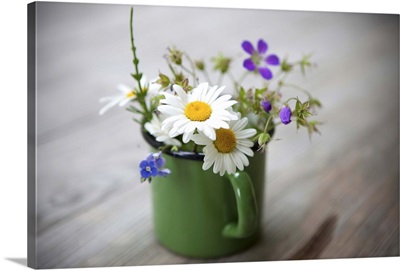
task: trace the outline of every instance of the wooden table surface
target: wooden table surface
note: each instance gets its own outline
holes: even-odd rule
[[[242,262],[299,259],[399,256],[399,16],[392,15],[223,9],[156,7],[137,6],[135,10],[135,32],[141,69],[150,78],[167,69],[162,58],[168,46],[175,45],[195,56],[211,57],[222,51],[228,55],[238,55],[242,39],[257,40],[262,37],[269,42],[269,51],[295,59],[306,53],[313,52],[313,60],[319,65],[304,78],[296,73],[289,81],[303,85],[322,101],[324,106],[317,117],[324,122],[321,136],[314,136],[311,142],[304,130],[297,132],[294,124],[277,129],[275,138],[282,139],[269,144],[268,155],[265,206],[262,215],[262,237],[258,243],[243,253],[215,260],[193,260],[174,255],[159,245],[153,234],[150,185],[141,182],[137,165],[147,153],[147,147],[139,133],[139,126],[131,120],[131,113],[116,107],[103,116],[99,116],[99,98],[117,93],[117,84],[134,85],[129,73],[133,71],[129,39],[129,5],[39,3],[37,9],[37,243],[38,268],[53,268],[171,264],[209,262]]]

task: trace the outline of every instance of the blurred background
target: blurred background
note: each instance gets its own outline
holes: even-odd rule
[[[274,137],[281,140],[271,143],[268,149],[265,208],[262,219],[263,235],[257,244],[245,252],[216,260],[203,261],[179,257],[162,248],[153,235],[150,185],[141,182],[137,164],[147,155],[147,147],[139,132],[139,126],[131,120],[133,114],[117,107],[100,117],[98,113],[102,105],[97,101],[102,97],[117,94],[117,84],[135,85],[130,75],[133,70],[129,31],[129,5],[83,4],[39,2],[37,8],[37,243],[38,268],[51,268],[175,264],[185,263],[259,261],[301,259],[399,256],[399,15],[198,8],[135,6],[134,17],[135,41],[142,71],[149,78],[157,77],[159,71],[168,72],[163,56],[173,44],[193,56],[208,59],[223,51],[224,55],[237,57],[235,73],[241,74],[242,51],[240,44],[245,39],[255,42],[262,37],[269,43],[269,52],[295,60],[308,53],[313,53],[312,60],[318,64],[305,76],[295,74],[287,81],[302,85],[323,102],[318,119],[324,122],[321,133],[310,140],[305,130],[296,131],[295,124],[278,128]]]

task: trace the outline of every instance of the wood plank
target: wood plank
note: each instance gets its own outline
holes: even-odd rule
[[[325,104],[318,116],[325,123],[321,128],[322,136],[317,136],[310,142],[305,132],[296,132],[294,125],[278,129],[274,137],[282,139],[271,144],[268,150],[266,195],[262,223],[263,233],[257,244],[242,253],[215,260],[196,260],[179,257],[160,246],[153,233],[150,186],[139,182],[138,164],[147,154],[148,148],[140,136],[139,126],[133,123],[130,114],[115,108],[102,117],[98,116],[100,97],[117,93],[116,85],[121,82],[133,86],[129,74],[132,70],[128,23],[129,6],[56,3],[39,3],[38,38],[38,184],[38,263],[41,268],[55,268],[252,261],[354,257],[399,256],[399,154],[398,16],[358,14],[270,11],[267,16],[260,10],[225,10],[222,17],[220,9],[203,9],[152,7],[136,7],[135,12],[135,27],[142,68],[146,75],[154,78],[159,70],[168,70],[161,61],[167,45],[176,45],[194,55],[223,51],[235,56],[243,39],[256,40],[262,36],[268,40],[271,52],[283,55],[292,51],[291,58],[315,51],[315,61],[320,65],[305,78],[296,73],[289,82],[304,84]],[[182,18],[187,18],[192,31],[170,31],[182,28]],[[216,31],[211,31],[203,24],[205,16]],[[288,88],[285,93],[298,95]],[[241,73],[241,63],[234,72]],[[219,42],[223,31],[224,43]]]

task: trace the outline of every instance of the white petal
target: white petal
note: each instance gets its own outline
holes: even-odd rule
[[[181,119],[184,119],[185,117],[181,115],[172,115],[174,116],[167,117],[167,118],[163,120],[162,125],[162,126],[170,123],[174,124],[177,121]]]
[[[253,147],[254,143],[252,141],[248,140],[240,139],[241,140],[237,140],[237,145],[240,145],[246,147],[251,147],[249,148]]]
[[[214,108],[218,108],[219,105],[225,102],[226,102],[231,99],[232,96],[230,95],[224,95],[219,97],[215,100],[215,101],[211,103],[211,107]],[[235,102],[236,104],[236,101]]]
[[[180,109],[170,105],[159,105],[158,108],[159,111],[167,115],[173,116],[178,115],[184,115],[183,111]]]
[[[248,166],[249,165],[249,161],[247,157],[241,152],[239,151],[235,151],[235,153],[237,156],[241,161],[244,166]]]
[[[129,87],[123,84],[118,84],[117,87],[118,90],[125,94],[126,94],[132,91],[132,88]]]
[[[176,115],[167,118],[162,122],[161,129],[162,130],[166,132],[170,130],[174,123],[179,120],[183,118],[182,117],[181,115]],[[169,136],[173,137],[177,136],[177,134],[175,135],[171,135]]]
[[[186,118],[183,118],[175,122],[173,125],[178,131],[179,133],[183,133],[185,129],[187,124],[190,123],[190,120],[185,117]]]
[[[235,122],[233,122],[233,126],[232,124],[231,128],[235,133],[241,130],[247,125],[248,121],[249,120],[245,117]]]
[[[143,88],[144,86],[145,88],[146,84],[148,84],[147,77],[144,75],[143,74],[140,80],[140,83]]]
[[[183,103],[183,104],[187,104],[188,102],[188,97],[186,93],[183,89],[183,88],[178,85],[174,84],[173,87],[174,91],[176,92]]]
[[[202,125],[202,130],[207,137],[214,141],[215,139],[216,141],[216,134],[214,129],[208,125]]]
[[[230,100],[223,102],[219,103],[216,105],[213,104],[214,108],[225,109],[230,108],[235,104],[238,102],[234,100]]]
[[[208,170],[214,163],[214,161],[205,161],[202,166],[203,171],[204,170]]]
[[[170,106],[166,108],[164,107],[164,114],[165,112],[166,114],[165,109],[167,109],[168,113],[168,114],[173,115],[184,115],[184,113],[182,109],[172,106],[166,105],[162,105],[159,107],[163,106]]]
[[[228,112],[227,110],[223,110],[215,109],[217,110],[213,110],[210,118],[212,117],[216,117],[220,119],[221,120],[228,121],[233,120],[237,120],[238,118],[236,114]]]
[[[201,145],[206,145],[212,143],[211,139],[210,139],[203,134],[204,133],[201,133],[193,135],[192,140],[194,140],[196,144]]]
[[[205,123],[215,129],[223,128],[228,129],[229,129],[229,126],[227,122],[217,119],[216,118],[218,117],[213,117],[205,121]]]
[[[166,143],[168,145],[174,145],[180,147],[182,145],[180,141],[176,139],[170,138],[171,139],[167,139],[164,143]]]
[[[201,95],[203,91],[202,88],[198,88],[198,87],[192,90],[188,96],[188,102],[191,102],[201,100]]]
[[[182,139],[182,140],[184,143],[188,143],[191,139],[191,138],[193,135],[194,131],[190,131],[192,132],[184,133]]]
[[[205,96],[205,101],[209,103],[210,104],[214,102],[222,92],[225,88],[225,86],[223,86],[215,90],[213,89],[216,87],[214,87],[211,89],[210,90],[206,97]]]
[[[119,100],[118,99],[114,99],[116,100],[113,100],[108,103],[104,106],[103,106],[99,112],[100,115],[102,115],[107,111],[114,106],[118,104]]]
[[[254,154],[252,150],[248,147],[242,146],[237,144],[236,147],[238,150],[245,154],[249,156],[253,156]]]
[[[119,102],[119,106],[122,106],[120,107],[124,106],[129,102],[135,98],[133,97],[129,97],[131,98],[124,98]]]
[[[153,126],[150,122],[146,122],[148,123],[145,123],[144,127],[149,133],[153,135],[153,134],[155,131],[154,127]]]
[[[161,103],[166,104],[182,109],[183,110],[185,109],[185,105],[182,102],[182,100],[175,96],[170,94],[165,94],[165,99],[161,100],[164,101]]]
[[[109,101],[113,100],[120,97],[121,96],[109,96],[107,97],[103,97],[99,99],[99,102],[103,103]]]
[[[244,129],[246,130],[242,130],[235,133],[236,138],[239,139],[244,139],[252,137],[256,134],[256,130],[254,129]]]
[[[234,162],[236,167],[240,170],[242,171],[244,168],[244,167],[243,163],[241,159],[237,153],[239,152],[237,151],[233,151],[232,154],[232,158]]]
[[[221,165],[222,163],[222,159],[221,155],[218,154],[216,157],[213,168],[213,171],[215,174],[221,171],[222,167]]]
[[[207,147],[207,153],[205,157],[205,160],[215,162],[216,159],[219,154],[218,150],[212,145],[214,144],[212,144]]]
[[[234,165],[231,161],[229,157],[229,154],[223,154],[225,167],[228,174],[232,174],[234,171]]]
[[[167,134],[163,134],[161,135],[156,137],[156,141],[163,142],[168,139],[170,138]]]
[[[196,128],[196,123],[192,122],[190,122],[185,125],[184,133],[193,133]]]

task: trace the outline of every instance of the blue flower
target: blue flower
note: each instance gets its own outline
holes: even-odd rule
[[[247,70],[252,71],[258,70],[258,72],[264,79],[269,80],[273,77],[271,70],[266,66],[269,65],[275,66],[280,64],[278,56],[274,54],[266,55],[268,49],[268,45],[264,40],[260,39],[257,45],[257,51],[249,41],[243,41],[242,47],[246,52],[250,54],[250,58],[244,59],[243,65]]]
[[[145,159],[148,161],[154,161],[155,165],[158,170],[161,170],[162,168],[165,164],[165,160],[162,156],[162,152],[161,151],[157,153],[152,153]]]
[[[159,176],[165,177],[171,173],[169,169],[163,168],[165,164],[165,160],[162,156],[162,152],[157,152],[159,153],[150,153],[145,160],[142,161],[139,166],[141,170],[140,173],[141,173],[142,181],[148,180],[150,184],[152,177]]]
[[[282,123],[286,125],[290,123],[291,121],[291,117],[292,113],[290,109],[291,108],[284,105],[283,105],[280,111],[279,116],[280,118]]]
[[[267,100],[265,99],[264,101],[263,99],[260,103],[260,104],[263,108],[265,112],[269,113],[271,111],[272,107],[271,103]]]
[[[151,177],[152,176],[156,176],[158,173],[158,171],[155,165],[155,162],[153,161],[144,160],[140,162],[139,166],[141,170],[140,171],[141,177],[146,179]]]
[[[158,176],[160,176],[164,177],[170,174],[172,172],[168,169],[164,168],[165,169],[160,169],[162,170],[158,171]]]

